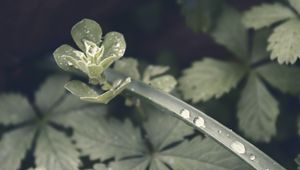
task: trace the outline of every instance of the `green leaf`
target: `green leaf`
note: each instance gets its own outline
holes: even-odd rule
[[[93,169],[96,170],[110,170],[107,168],[106,167],[104,164],[97,163],[99,164],[94,165]]]
[[[32,108],[26,97],[23,96],[19,94],[2,94],[4,95],[0,95],[0,124],[8,125],[13,124],[18,124],[31,119],[35,116],[35,113]]]
[[[193,63],[192,67],[188,68],[189,69],[184,70],[183,75],[179,80],[179,88],[182,92],[185,100],[191,100],[195,103],[201,101],[206,101],[214,97],[218,98],[228,92],[237,85],[245,73],[245,69],[237,64],[233,63],[220,61],[214,59],[206,58],[201,61],[195,62]]]
[[[64,87],[70,92],[74,95],[80,97],[80,98],[85,97],[97,97],[100,95],[97,92],[86,84],[80,81],[76,80],[71,80],[73,81],[69,81],[67,84],[66,83]]]
[[[244,13],[243,22],[246,27],[249,28],[259,29],[265,27],[269,26],[277,22],[285,20],[291,18],[295,17],[295,14],[289,8],[282,5],[278,3],[273,3],[275,4],[263,4],[259,6],[255,6],[246,12]]]
[[[78,170],[79,167],[81,163],[79,159],[79,154],[78,152],[71,142],[71,140],[65,135],[61,132],[59,132],[51,127],[47,126],[40,130],[41,131],[37,140],[36,149],[34,153],[36,159],[35,162],[37,166],[41,167],[45,167],[47,169],[52,170]]]
[[[69,80],[69,77],[64,75],[55,75],[50,77],[42,84],[42,85],[39,90],[35,93],[35,103],[38,108],[41,112],[45,112],[50,111],[65,94],[64,84]]]
[[[268,64],[258,68],[258,71],[261,76],[269,83],[274,87],[282,91],[282,92],[291,94],[298,95],[300,94],[300,68],[296,67],[291,67],[282,65],[274,64]]]
[[[271,95],[259,78],[253,73],[252,73],[249,78],[245,87],[242,92],[241,97],[238,103],[238,111],[237,115],[239,122],[239,126],[240,130],[244,132],[245,135],[255,141],[265,142],[269,142],[272,136],[276,135],[276,123],[279,112],[279,108],[278,103],[275,98]]]
[[[48,170],[43,167],[38,167],[36,168],[30,168],[27,170]]]
[[[147,113],[151,111],[153,113],[149,113],[148,121],[144,123],[144,127],[147,133],[147,135],[150,141],[154,148],[154,149],[158,151],[175,142],[181,141],[184,137],[193,133],[193,128],[190,127],[184,123],[180,120],[172,116],[168,115],[166,114],[168,113],[161,114],[153,112],[153,110],[147,111],[146,109]]]
[[[96,22],[92,20],[88,19],[83,19],[74,25],[71,30],[71,34],[73,39],[79,48],[83,51],[85,51],[85,46],[83,42],[84,39],[95,43],[95,44],[100,45],[102,36],[102,30],[99,24]]]
[[[252,52],[251,57],[251,62],[254,63],[262,61],[263,59],[267,59],[269,58],[269,54],[266,49],[267,49],[267,40],[270,34],[270,33],[269,29],[262,29],[258,31],[257,30],[254,34],[253,41],[253,46],[251,52]]]
[[[169,75],[165,75],[163,76],[162,76],[155,78],[150,81],[150,85],[156,88],[168,93],[170,92],[176,87],[177,83],[176,79],[173,76]]]
[[[115,70],[120,72],[127,76],[128,76],[136,80],[139,80],[140,78],[140,74],[138,70],[138,62],[137,60],[133,58],[127,58],[129,57],[122,59],[115,62],[114,67]]]
[[[269,39],[268,51],[271,51],[271,59],[277,59],[280,64],[286,63],[287,64],[291,64],[295,63],[298,58],[300,58],[300,21],[297,19],[293,19],[286,22],[275,28],[274,32],[273,32],[269,38]]]
[[[248,56],[247,45],[248,40],[247,35],[248,37],[247,32],[243,25],[241,21],[241,15],[239,12],[232,8],[226,6],[223,10],[221,15],[218,20],[217,24],[215,28],[211,33],[212,36],[216,42],[224,46],[234,54],[238,57],[244,59]]]
[[[144,157],[140,158],[137,158],[127,159],[120,161],[111,163],[110,166],[112,170],[146,170],[148,165],[149,165],[150,159],[150,157]],[[151,168],[150,170],[152,170]]]
[[[227,150],[211,139],[209,138],[201,139],[200,137],[196,137],[190,141],[185,141],[178,146],[165,151],[161,152],[157,159],[167,164],[174,169],[187,170],[248,170],[253,169],[243,162],[236,156],[232,153]]]
[[[181,10],[183,14],[185,17],[186,25],[196,32],[205,32],[209,31],[214,24],[214,20],[218,13],[221,7],[222,1],[218,0],[182,0],[177,2],[181,5]]]
[[[293,8],[300,14],[300,1],[298,0],[289,0],[290,3]]]
[[[79,65],[81,64],[77,61],[85,57],[84,53],[81,52],[66,44],[63,45],[62,45],[55,50],[53,54],[55,60],[58,66],[62,69],[66,71],[71,71],[75,70],[73,66],[77,66],[79,68],[84,68],[84,67]]]
[[[111,57],[115,57],[119,58],[123,56],[125,52],[126,47],[126,43],[124,37],[121,33],[115,32],[110,32],[105,35],[103,43],[104,48],[104,52],[103,56],[104,58]]]
[[[66,94],[64,98],[61,102],[57,103],[56,107],[52,109],[52,115],[59,114],[68,114],[70,112],[80,110],[83,108],[90,107],[94,105],[89,102],[86,102],[71,94]],[[63,125],[63,122],[62,123]]]
[[[1,169],[4,170],[16,170],[20,168],[21,162],[25,156],[27,151],[29,150],[32,145],[32,141],[35,133],[35,129],[32,127],[26,127],[24,128],[5,133],[2,138],[0,142],[0,161]]]
[[[161,66],[149,65],[145,70],[143,76],[143,82],[148,83],[150,83],[150,79],[153,77],[158,76],[168,71],[169,69],[169,67],[167,66]]]
[[[99,159],[103,160],[114,157],[118,159],[128,156],[133,156],[142,155],[145,150],[141,136],[140,131],[133,126],[128,120],[123,123],[119,121],[111,119],[112,120],[107,120],[104,116],[100,114],[101,110],[98,112],[92,110],[90,111],[80,112],[76,112],[72,114],[66,115],[67,117],[63,118],[67,124],[74,128],[74,137],[76,144],[82,151],[83,155],[89,155],[91,159]],[[89,122],[83,124],[82,122]]]

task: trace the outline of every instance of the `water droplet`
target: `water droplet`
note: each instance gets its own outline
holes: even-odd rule
[[[195,117],[195,119],[193,121],[196,126],[199,127],[205,128],[206,126],[205,127],[205,122],[203,118],[201,117]]]
[[[257,158],[256,157],[255,155],[250,155],[250,160],[253,161]]]
[[[73,66],[73,64],[69,61],[67,62],[68,66]]]
[[[216,131],[220,134],[223,132],[220,130]]]
[[[234,151],[237,153],[242,154],[244,154],[246,150],[244,145],[241,143],[237,141],[234,141],[231,145],[231,147],[233,150]]]
[[[133,88],[131,88],[131,91],[135,91],[135,89]]]
[[[189,111],[186,109],[182,109],[180,112],[180,115],[184,118],[186,119],[190,118],[190,111]]]

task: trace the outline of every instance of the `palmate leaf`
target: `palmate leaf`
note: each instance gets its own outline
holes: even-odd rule
[[[178,146],[168,150],[161,152],[157,159],[159,159],[163,162],[167,163],[170,166],[175,169],[186,170],[206,170],[210,169],[217,170],[250,170],[254,169],[246,164],[241,162],[241,160],[233,155],[228,151],[211,139],[209,138],[201,139],[200,137],[196,137],[190,141],[185,141]]]
[[[45,113],[54,107],[57,101],[59,101],[65,94],[65,89],[61,87],[65,86],[64,85],[69,79],[69,77],[65,75],[54,75],[46,80],[39,90],[35,93],[35,103],[39,109],[42,113]]]
[[[36,116],[27,98],[19,94],[2,94],[4,95],[0,95],[0,124],[8,125],[11,124],[18,124],[31,119]]]
[[[279,112],[278,103],[275,98],[271,95],[262,82],[254,72],[249,77],[246,85],[242,92],[240,100],[238,103],[238,111],[237,115],[239,122],[239,127],[242,132],[248,137],[255,141],[268,142],[270,141],[272,136],[276,135],[276,123]]]
[[[273,3],[275,4],[263,4],[259,6],[256,6],[245,12],[243,18],[243,22],[246,27],[249,28],[259,29],[265,27],[272,25],[274,23],[295,17],[295,14],[289,8],[282,5],[278,3]]]
[[[241,14],[236,10],[227,6],[225,6],[219,18],[215,28],[211,33],[212,36],[216,42],[222,45],[232,52],[235,56],[245,60],[248,55],[247,46],[248,37],[247,35],[247,31],[243,25],[241,21]]]
[[[268,40],[269,44],[267,48],[271,53],[271,59],[277,59],[277,61],[281,64],[285,64],[283,63],[290,64],[288,63],[292,64],[295,63],[298,58],[300,58],[300,20],[296,19],[292,19],[288,21],[275,28],[274,32],[271,35]]]
[[[15,170],[19,169],[21,162],[25,156],[27,151],[31,148],[32,144],[32,142],[35,132],[35,128],[33,127],[25,127],[27,128],[23,128],[9,132],[4,134],[0,142],[0,162],[1,170]]]
[[[237,64],[229,62],[225,62],[208,58],[206,58],[201,61],[195,62],[193,63],[192,67],[188,68],[189,69],[184,70],[183,75],[179,80],[180,90],[182,91],[184,99],[191,100],[195,103],[201,101],[206,101],[214,97],[218,98],[219,97],[228,92],[237,85],[245,73],[245,69]]]
[[[193,129],[178,119],[175,118],[171,116],[158,114],[159,113],[147,113],[151,116],[148,117],[148,121],[144,123],[144,127],[147,132],[147,136],[149,139],[155,150],[159,151],[174,142],[183,140],[184,137],[193,133]],[[150,111],[145,110],[148,112]]]
[[[253,44],[251,52],[251,63],[256,63],[269,58],[269,55],[266,49],[267,47],[267,40],[270,34],[270,30],[266,28],[264,29],[259,30],[254,33],[253,41],[252,45]]]
[[[55,76],[48,78],[36,94],[36,99],[41,100],[35,102],[41,113],[41,117],[37,117],[26,98],[20,95],[13,94],[9,95],[2,95],[0,104],[1,116],[12,117],[3,124],[19,123],[23,123],[24,126],[19,126],[9,132],[4,134],[0,141],[0,159],[1,169],[6,170],[16,170],[20,168],[21,161],[24,157],[27,150],[32,147],[33,142],[36,144],[35,157],[35,164],[46,169],[66,170],[78,170],[80,164],[79,154],[73,145],[70,138],[65,135],[64,132],[52,127],[52,123],[59,124],[65,124],[55,119],[58,115],[69,114],[75,111],[84,113],[84,108],[87,109],[95,106],[81,101],[72,95],[66,95],[63,86],[56,86],[56,84],[63,84],[68,78],[64,76],[55,75]],[[95,113],[99,111],[95,109]],[[34,140],[36,135],[36,143]]]
[[[276,88],[285,93],[287,93],[295,95],[299,95],[300,93],[300,68],[296,67],[291,67],[282,65],[274,64],[268,64],[262,66],[257,69],[259,74],[271,85]]]
[[[166,170],[170,167],[180,169],[182,166],[189,167],[189,170],[203,170],[209,167],[213,167],[217,170],[233,169],[242,168],[247,169],[249,168],[234,155],[211,140],[207,139],[203,140],[199,137],[192,141],[186,141],[181,144],[174,146],[170,145],[184,140],[184,136],[188,135],[193,133],[193,129],[186,125],[181,121],[168,115],[153,113],[154,109],[147,110],[148,119],[144,126],[146,136],[142,136],[140,130],[134,127],[131,122],[127,120],[123,122],[118,121],[111,118],[107,119],[104,115],[100,115],[93,110],[87,109],[86,111],[76,112],[65,115],[58,115],[57,120],[64,122],[66,126],[74,128],[74,139],[78,148],[82,151],[83,155],[87,155],[93,160],[99,159],[104,160],[111,158],[117,159],[109,165],[108,169],[117,170],[146,170],[148,166],[150,170]],[[152,149],[149,148],[145,140],[149,141]],[[101,168],[106,168],[102,166]]]
[[[143,146],[143,141],[141,138],[139,129],[134,128],[130,121],[126,121],[123,123],[116,120],[108,120],[104,117],[105,116],[98,114],[102,112],[99,107],[97,108],[88,108],[87,110],[79,112],[75,112],[71,114],[63,115],[59,116],[55,119],[73,128],[74,130],[74,139],[76,140],[76,144],[82,151],[83,155],[89,155],[93,159],[107,159],[113,157],[119,158],[130,155],[142,155],[145,150]],[[89,122],[84,124],[81,122]]]
[[[289,0],[290,3],[293,8],[300,14],[300,1],[298,0]]]
[[[37,166],[43,167],[47,167],[47,169],[64,170],[68,169],[69,170],[78,170],[79,164],[80,166],[79,154],[69,138],[67,138],[67,136],[60,132],[49,126],[47,126],[40,130],[40,133],[37,140],[37,144],[34,155],[35,155],[36,161],[35,161]]]

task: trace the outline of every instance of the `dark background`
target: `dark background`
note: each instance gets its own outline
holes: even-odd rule
[[[0,47],[0,92],[19,92],[31,96],[45,78],[48,72],[37,66],[41,63],[49,58],[54,50],[63,43],[73,44],[70,34],[70,29],[75,23],[84,18],[90,18],[95,20],[100,23],[104,33],[111,31],[117,31],[124,34],[127,44],[127,50],[125,55],[148,61],[151,63],[164,62],[157,56],[170,56],[174,58],[173,63],[180,70],[188,66],[194,61],[199,59],[203,56],[208,56],[218,58],[225,58],[230,54],[223,47],[216,45],[210,37],[201,33],[195,33],[187,27],[179,5],[173,0],[61,0],[1,0],[0,5],[0,32],[1,36]],[[296,154],[299,149],[299,141],[298,136],[294,135],[283,141],[277,139],[270,144],[259,144],[257,145],[285,166],[292,165]],[[272,2],[269,0],[227,0],[227,3],[242,11],[248,9],[252,6],[265,2]],[[299,107],[289,99],[282,99],[287,102],[282,104],[287,107]],[[230,96],[222,99],[226,105],[227,99],[231,99]],[[231,125],[224,123],[233,128],[236,125]],[[228,105],[236,102],[233,100]],[[295,133],[294,129],[289,133]],[[234,118],[230,121],[235,122]],[[284,119],[293,119],[293,117]],[[176,76],[180,75],[179,71]]]
[[[189,64],[198,57],[207,55],[214,57],[225,56],[226,51],[222,48],[214,44],[208,36],[197,34],[187,28],[179,6],[175,0],[72,0],[1,0],[0,5],[0,18],[1,24],[0,31],[1,35],[0,66],[0,90],[18,90],[24,92],[34,88],[39,81],[39,73],[35,68],[37,63],[43,59],[48,57],[57,47],[63,43],[72,43],[70,32],[71,26],[83,18],[90,18],[95,20],[101,24],[104,32],[113,30],[118,31],[124,34],[128,45],[126,55],[132,56],[136,58],[143,58],[152,61],[163,52],[171,53],[176,57],[177,61],[185,66]],[[263,0],[228,0],[228,3],[236,7],[241,10],[247,9],[254,4],[259,4]]]

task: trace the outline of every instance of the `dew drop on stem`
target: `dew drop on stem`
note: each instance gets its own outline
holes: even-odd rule
[[[246,150],[244,145],[238,141],[234,141],[231,145],[231,149],[232,148],[234,152],[241,154],[244,154]]]
[[[183,118],[188,119],[189,119],[191,115],[190,111],[186,109],[182,109],[180,112],[180,114]]]

